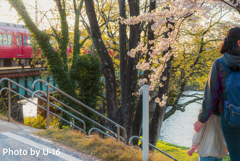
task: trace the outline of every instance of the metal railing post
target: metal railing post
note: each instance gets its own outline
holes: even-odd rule
[[[120,142],[120,128],[117,124],[117,141]]]
[[[47,117],[46,128],[49,128],[49,106],[50,96],[49,89],[49,85],[47,85],[47,103],[46,101],[47,105],[47,109],[46,113],[47,111],[46,115]]]
[[[142,142],[143,149],[142,147],[143,151],[143,161],[149,161],[149,85],[143,85],[143,144]]]
[[[12,121],[11,120],[11,94],[9,89],[8,91],[8,122]],[[8,82],[8,83],[8,87],[10,90],[11,86],[10,82]]]
[[[75,125],[75,120],[76,119],[72,118],[72,124]],[[72,128],[73,129],[74,129],[73,125]]]

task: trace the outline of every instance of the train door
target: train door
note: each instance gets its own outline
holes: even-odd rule
[[[19,52],[18,50],[18,55],[16,56],[23,56],[23,43],[22,39],[23,41],[22,37],[23,39],[23,34],[19,33],[17,35],[17,44],[18,48]]]

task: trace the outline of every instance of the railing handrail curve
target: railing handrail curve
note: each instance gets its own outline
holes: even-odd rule
[[[12,92],[23,98],[37,106],[46,111],[47,110],[43,107],[39,105],[25,97],[13,90],[9,88],[5,87],[0,90],[0,95],[3,90],[7,90]],[[69,122],[63,118],[55,114],[50,111],[48,112],[50,113],[56,117],[64,121],[73,126],[77,128],[83,132],[85,133],[83,134],[86,134],[85,130],[82,129],[75,125],[70,122]]]
[[[175,161],[179,161],[177,159],[171,156],[163,151],[159,149],[155,146],[150,143],[149,142],[149,146],[150,146],[156,150],[162,153]],[[132,145],[132,141],[133,139],[137,139],[141,141],[142,143],[143,141],[140,137],[136,136],[132,136],[129,140],[129,145]]]
[[[0,80],[0,85],[1,87],[1,83],[4,81],[7,81],[12,83],[26,91],[32,94],[35,93],[31,91],[17,83],[12,80],[8,78],[3,78],[1,79]],[[59,107],[54,104],[50,102],[50,104],[61,110],[66,113],[73,117],[74,117],[78,118],[76,119],[83,123],[84,127],[84,130],[83,130],[85,134],[85,122],[82,120],[73,115]],[[7,89],[9,89],[14,93],[23,98],[28,100],[29,102],[30,100],[23,96],[18,94],[18,93],[9,88]],[[44,101],[46,101],[46,99],[45,99],[40,96],[36,94],[35,94],[37,97]],[[53,113],[49,111],[49,113],[50,113],[55,116],[63,120],[63,118],[59,117],[61,116],[56,115]],[[71,124],[73,123],[69,123],[68,121],[66,122],[76,127],[79,128],[80,127],[77,127],[78,126]],[[33,102],[31,100],[31,103],[34,103],[36,105],[41,108],[42,106],[40,107],[40,105],[36,104]],[[3,87],[0,91],[2,91],[4,89]],[[46,111],[46,110],[44,107],[43,109]],[[64,118],[65,123],[66,121]],[[80,129],[82,130],[81,127]]]
[[[84,128],[85,131],[86,129],[86,127],[85,122],[76,116],[70,113],[58,106],[52,103],[51,104],[51,105],[62,111],[66,113],[72,117],[76,119],[82,123]],[[38,90],[34,92],[33,93],[31,98],[33,98],[36,94],[36,93],[40,92],[46,94],[44,91]],[[47,100],[43,98],[46,103],[47,101]],[[55,97],[50,96],[51,99],[52,97],[52,99]],[[71,110],[73,110],[72,107]]]
[[[55,101],[56,101],[66,107],[75,112],[81,116],[87,119],[93,123],[110,132],[114,134],[116,138],[117,134],[107,128],[93,120],[79,112],[67,105],[55,98],[51,96],[49,97],[54,100]],[[33,92],[32,97],[33,98],[36,93],[39,92],[46,94],[46,92],[40,90],[36,90],[38,91]],[[125,140],[124,138],[120,137],[121,139]],[[57,107],[56,106],[56,105],[53,104],[53,106]]]
[[[108,134],[95,127],[94,127],[90,129],[88,133],[88,136],[90,136],[92,131],[95,130],[103,134],[116,140],[117,139]]]
[[[70,99],[82,106],[101,117],[107,120],[111,123],[118,126],[124,131],[125,135],[124,138],[125,136],[125,140],[126,138],[126,129],[117,123],[108,118],[96,111],[86,105],[78,100],[69,95],[61,90],[55,87],[49,83],[44,80],[40,79],[36,80],[33,83],[32,87],[34,90],[35,85],[37,82],[41,82],[46,84],[49,85],[49,86],[57,91]]]

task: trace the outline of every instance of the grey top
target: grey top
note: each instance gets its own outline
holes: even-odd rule
[[[221,93],[220,94],[221,87],[222,85],[224,89],[225,83],[226,78],[228,74],[228,72],[226,68],[225,68],[219,60],[215,60],[210,70],[206,84],[204,91],[203,101],[202,104],[202,108],[200,112],[199,111],[198,119],[200,122],[205,123],[211,115],[211,114],[220,115],[219,108],[219,100]],[[228,66],[235,64],[240,66],[240,56],[231,55],[227,53],[224,53],[224,55],[222,57],[224,63]]]

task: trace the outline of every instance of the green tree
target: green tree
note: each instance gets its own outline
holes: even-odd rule
[[[81,74],[78,69],[82,67],[90,71],[95,70],[95,72],[100,72],[99,68],[97,58],[93,57],[93,58],[88,57],[88,59],[95,59],[97,60],[90,63],[85,58],[80,56],[80,49],[82,44],[79,43],[80,36],[79,25],[79,17],[83,4],[83,0],[77,2],[73,0],[74,11],[75,17],[74,29],[73,48],[72,61],[70,67],[69,65],[67,55],[67,50],[69,42],[69,31],[67,19],[66,5],[67,5],[65,0],[56,0],[56,6],[58,10],[60,21],[60,31],[52,26],[51,27],[53,34],[58,46],[58,50],[56,52],[53,47],[50,43],[50,35],[40,30],[30,17],[22,0],[14,1],[16,0],[7,0],[11,5],[15,9],[26,25],[32,34],[41,49],[43,55],[46,57],[48,69],[59,88],[70,95],[75,98],[82,96],[81,92],[77,93],[78,86],[83,88],[81,85],[81,78],[77,76]],[[83,109],[75,104],[74,102],[62,96],[61,99],[64,103],[77,110],[82,112]],[[72,121],[70,117],[64,113],[62,113],[62,117],[67,120]],[[99,75],[93,78],[97,81],[101,81]],[[93,105],[91,101],[87,100],[86,105]],[[93,95],[98,95],[99,91],[93,91]],[[64,123],[62,121],[60,125],[61,127]],[[85,59],[86,64],[82,65]],[[92,70],[89,66],[93,66]],[[76,120],[76,124],[81,125],[77,122]],[[91,108],[96,108],[95,106]]]

